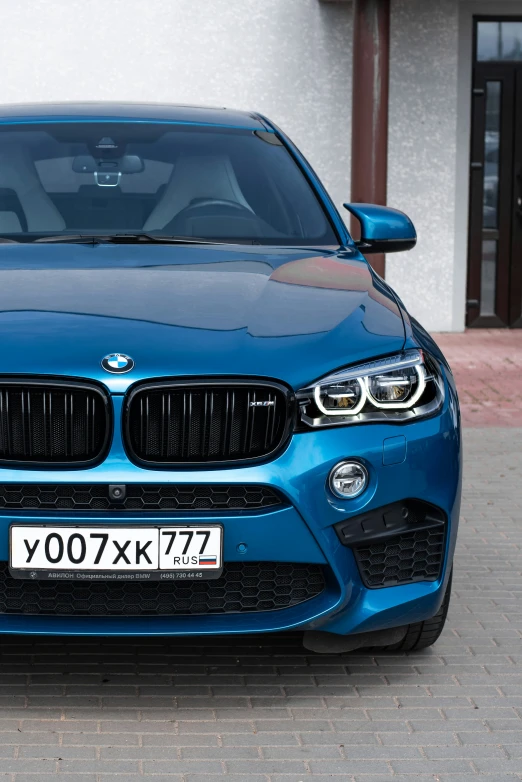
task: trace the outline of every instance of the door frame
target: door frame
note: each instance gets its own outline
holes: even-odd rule
[[[522,0],[495,0],[495,6],[493,11],[491,0],[462,0],[459,9],[457,86],[456,137],[456,165],[454,227],[454,264],[451,291],[447,291],[452,300],[452,330],[463,331],[465,327],[466,312],[467,270],[469,225],[469,194],[471,118],[473,67],[474,25],[474,17],[479,17],[484,20],[493,20],[499,18],[522,18]]]
[[[512,197],[513,201],[513,221],[519,221],[519,230],[512,230],[512,236],[511,257],[512,261],[511,276],[510,316],[512,328],[522,328],[522,263],[514,264],[513,259],[522,259],[522,62],[520,62],[516,75],[515,92],[515,105],[514,132],[521,141],[514,144],[513,167],[514,172]]]
[[[481,328],[516,327],[521,319],[522,286],[519,270],[512,263],[513,254],[519,242],[518,231],[514,231],[514,202],[517,180],[513,173],[515,169],[515,146],[516,130],[520,117],[516,101],[520,92],[522,61],[477,61],[476,45],[478,25],[484,21],[507,22],[511,21],[522,22],[522,13],[515,15],[475,15],[473,19],[473,49],[470,169],[469,174],[469,216],[467,302],[467,326]],[[483,195],[485,160],[485,107],[487,84],[497,81],[502,85],[500,113],[500,128],[498,210],[497,230],[483,228]],[[496,242],[495,316],[481,316],[477,302],[480,301],[482,242],[489,238]],[[470,262],[473,255],[474,265]]]
[[[467,326],[475,328],[500,328],[512,326],[512,310],[516,297],[511,281],[511,266],[513,227],[513,181],[515,122],[516,70],[522,63],[498,62],[474,62],[472,98],[472,123],[469,180],[469,229],[468,245]],[[485,154],[485,102],[487,97],[486,86],[492,82],[500,82],[502,86],[500,116],[501,143],[499,154],[498,227],[494,229],[483,229],[483,205]],[[497,242],[497,255],[495,289],[495,316],[480,316],[478,304],[481,292],[481,276],[482,241],[488,238]],[[482,20],[479,16],[474,21],[474,31]],[[470,262],[472,256],[477,260],[473,267]]]

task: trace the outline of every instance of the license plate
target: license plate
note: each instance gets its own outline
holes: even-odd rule
[[[201,579],[218,578],[222,570],[223,529],[221,525],[204,526],[192,525],[133,527],[78,526],[18,525],[10,526],[10,569],[12,577],[29,579],[88,580],[168,580],[180,578],[194,578]]]

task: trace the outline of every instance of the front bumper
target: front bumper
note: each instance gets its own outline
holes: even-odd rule
[[[421,621],[434,615],[440,607],[451,568],[459,518],[461,485],[461,447],[458,405],[452,383],[447,383],[445,405],[435,417],[405,425],[381,424],[358,425],[295,434],[285,452],[269,463],[231,469],[178,471],[145,470],[128,462],[117,430],[108,458],[96,468],[79,471],[0,470],[0,483],[168,483],[257,484],[275,487],[288,499],[288,507],[259,512],[197,513],[147,514],[86,514],[74,513],[74,523],[164,523],[173,519],[204,523],[219,521],[224,527],[224,562],[271,561],[316,563],[325,566],[326,588],[319,596],[291,608],[253,613],[186,616],[44,616],[0,614],[0,633],[111,635],[160,635],[264,632],[293,629],[322,630],[338,634],[363,633]],[[446,551],[441,575],[437,581],[414,583],[368,590],[363,584],[351,549],[341,544],[333,525],[367,510],[408,498],[419,499],[441,508],[447,519]],[[354,457],[364,462],[370,475],[369,488],[354,500],[337,500],[326,487],[330,470],[337,462]],[[31,523],[71,523],[71,513],[1,512],[0,517],[0,561],[8,561],[8,529],[14,519]],[[399,435],[406,438],[405,459],[400,463],[389,464],[387,441]],[[123,397],[114,396],[115,420],[120,416]],[[239,543],[246,545],[246,550],[238,550]]]

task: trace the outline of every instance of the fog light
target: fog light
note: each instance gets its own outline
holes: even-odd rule
[[[344,499],[350,499],[359,496],[365,489],[368,483],[368,474],[366,468],[358,462],[350,461],[338,463],[330,472],[329,484],[332,492],[337,496]]]

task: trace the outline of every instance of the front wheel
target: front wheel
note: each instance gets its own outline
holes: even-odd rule
[[[409,625],[405,637],[398,643],[391,645],[380,647],[379,651],[417,651],[428,647],[434,644],[442,633],[446,620],[449,607],[453,571],[450,576],[442,604],[438,612],[431,618],[418,623]]]

